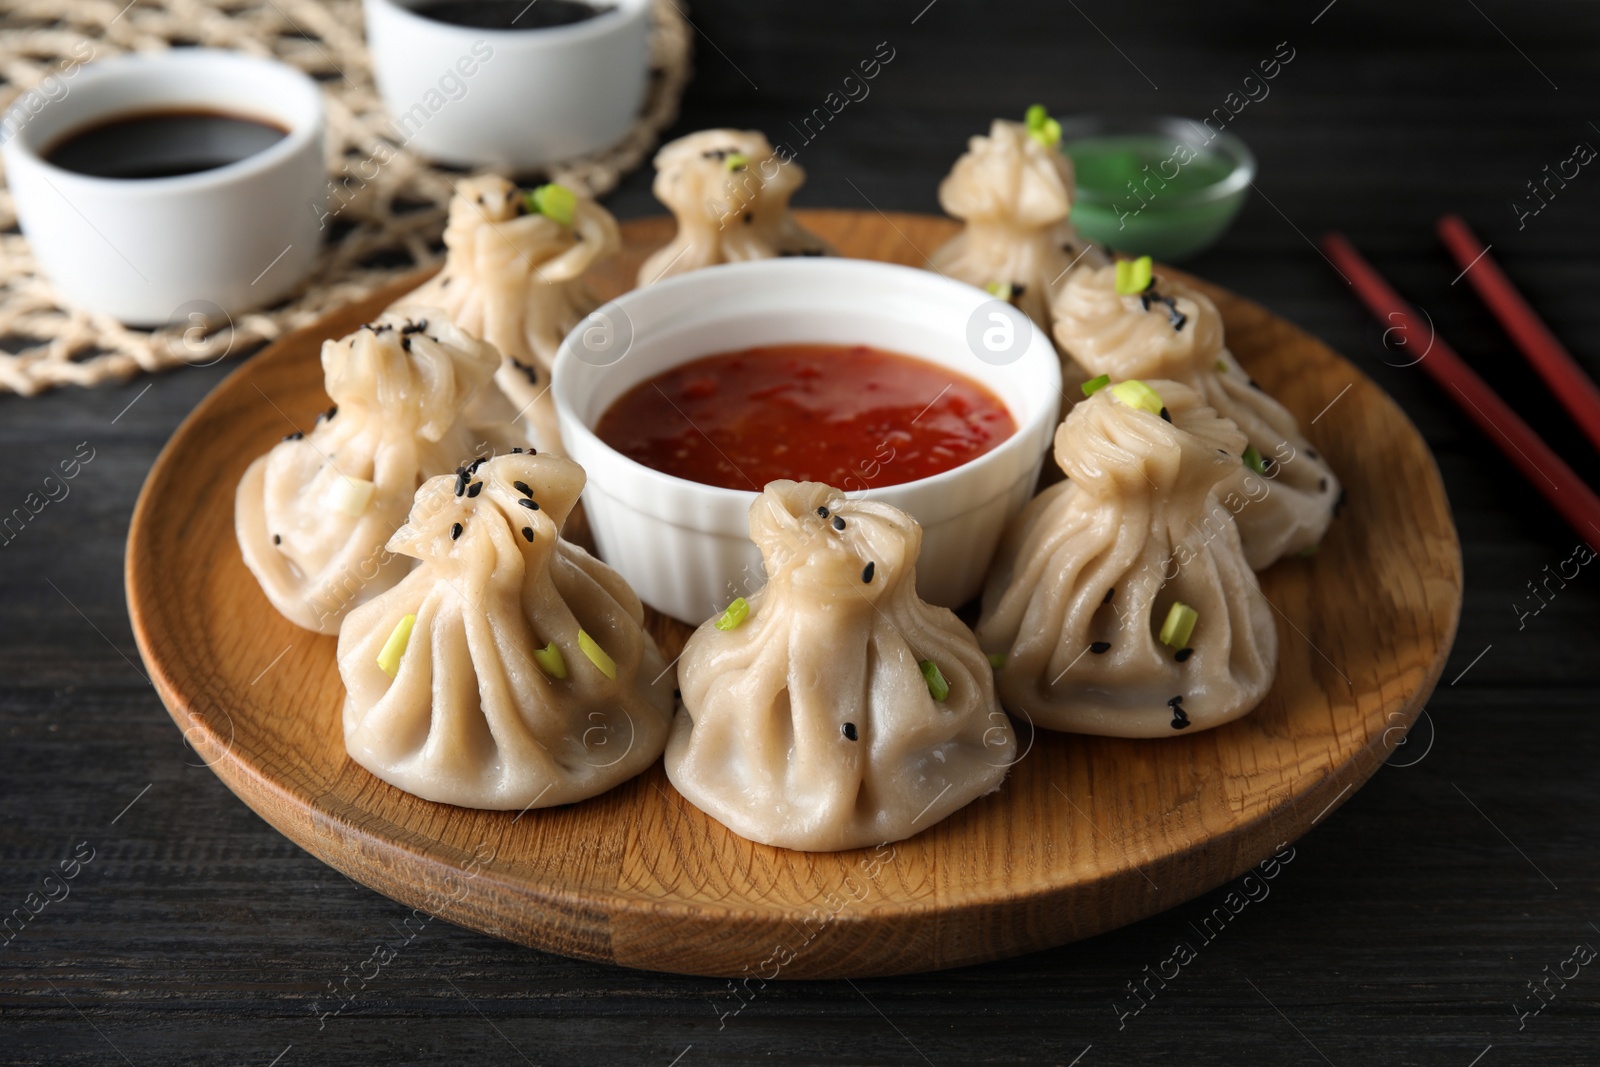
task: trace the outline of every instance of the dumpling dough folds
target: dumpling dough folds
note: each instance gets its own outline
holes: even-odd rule
[[[1054,455],[1069,479],[1038,495],[1008,528],[985,591],[978,638],[986,652],[1006,655],[996,682],[1007,710],[1048,729],[1122,737],[1161,737],[1211,728],[1246,714],[1264,697],[1276,672],[1277,640],[1273,613],[1243,555],[1231,515],[1212,494],[1213,487],[1239,467],[1243,435],[1179,382],[1151,380],[1172,421],[1122,403],[1106,387],[1075,407],[1058,430]],[[1160,642],[1159,633],[1172,605],[1178,600],[1199,612],[1186,652]]]
[[[1074,193],[1072,161],[1058,148],[1047,147],[1031,137],[1022,123],[995,119],[988,135],[971,137],[968,148],[939,187],[939,202],[948,214],[965,222],[963,230],[931,255],[933,269],[983,289],[1009,284],[1013,303],[1049,334],[1051,327],[1051,298],[1074,263],[1104,263],[1104,254],[1077,235],[1069,220]],[[1081,383],[1087,377],[1069,365],[1067,386]]]
[[[418,493],[409,520],[390,542],[390,550],[422,561],[400,584],[350,614],[339,634],[338,667],[348,693],[343,713],[346,748],[352,759],[386,782],[428,800],[468,807],[505,810],[566,804],[596,795],[638,774],[661,755],[672,712],[672,677],[652,638],[643,628],[643,606],[619,574],[558,534],[585,481],[581,467],[560,457],[514,453],[426,483]],[[379,666],[378,655],[407,614],[416,620],[393,679]],[[551,645],[558,653],[565,678],[545,671],[533,654]],[[609,672],[584,653],[579,632],[591,638],[614,664]]]
[[[1210,298],[1176,278],[1158,274],[1144,295],[1120,295],[1115,290],[1115,266],[1074,270],[1055,301],[1055,340],[1092,375],[1109,374],[1112,380],[1166,378],[1187,383],[1222,416],[1235,422],[1263,459],[1261,475],[1245,466],[1219,484],[1219,496],[1233,495],[1247,502],[1235,515],[1246,556],[1254,570],[1262,570],[1286,555],[1313,548],[1321,541],[1334,517],[1341,491],[1337,475],[1303,435],[1293,414],[1260,389],[1225,347],[1221,316]]]
[[[236,533],[244,560],[277,610],[299,627],[334,635],[347,611],[398,582],[412,563],[393,556],[383,547],[403,522],[417,487],[425,480],[478,457],[509,450],[521,442],[509,422],[512,413],[489,381],[500,361],[493,347],[462,333],[439,309],[415,309],[415,318],[389,313],[340,340],[324,342],[321,352],[326,391],[336,404],[307,434],[293,433],[249,466],[236,492]],[[366,483],[373,483],[370,497],[358,508]]]
[[[1000,785],[1016,753],[1015,735],[995,696],[990,665],[965,625],[950,611],[917,599],[914,565],[920,548],[921,527],[905,513],[882,503],[850,500],[824,484],[774,481],[751,506],[750,534],[762,551],[770,581],[749,599],[749,616],[732,630],[707,622],[690,639],[679,662],[683,703],[666,752],[666,773],[683,796],[740,835],[766,844],[806,851],[842,850],[902,839],[927,828]],[[934,662],[950,688],[945,700],[935,700],[919,663]]]
[[[563,336],[601,304],[582,279],[585,271],[617,253],[621,237],[615,220],[605,208],[578,192],[572,225],[565,225],[541,214],[526,212],[522,191],[503,176],[485,175],[461,180],[451,202],[444,240],[448,251],[444,268],[427,283],[395,302],[394,311],[419,306],[442,308],[459,328],[496,346],[504,359],[494,378],[528,426],[527,438],[543,452],[561,452],[553,400],[548,390],[555,355]]]
[[[663,146],[654,159],[657,172],[653,185],[654,195],[675,214],[678,230],[673,239],[646,260],[638,274],[639,287],[710,265],[787,256],[832,255],[831,246],[793,221],[788,201],[805,181],[805,170],[791,158],[778,156],[762,132],[712,128],[691,134]]]

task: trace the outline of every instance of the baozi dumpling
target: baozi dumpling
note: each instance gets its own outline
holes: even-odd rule
[[[639,287],[710,265],[785,256],[812,256],[833,254],[829,244],[796,224],[788,202],[805,181],[805,171],[796,161],[776,154],[765,136],[758,131],[711,129],[689,134],[662,147],[655,157],[654,195],[675,215],[678,229],[674,238],[645,261],[638,275]]]
[[[444,240],[448,251],[444,268],[427,283],[396,301],[393,310],[422,306],[442,308],[459,328],[496,346],[504,360],[496,374],[496,382],[528,425],[528,440],[545,452],[561,451],[553,401],[548,390],[554,357],[564,335],[601,303],[583,281],[584,271],[616,254],[621,245],[618,225],[609,212],[586,195],[551,185],[528,195],[503,176],[485,175],[462,179],[451,202]],[[547,205],[543,211],[529,210],[529,198],[536,195]]]
[[[678,663],[684,709],[677,716],[666,753],[667,776],[686,798],[740,835],[765,844],[815,852],[857,848],[910,837],[999,786],[1015,756],[1016,738],[995,697],[991,666],[965,625],[950,611],[917,598],[915,572],[922,530],[913,518],[884,503],[854,500],[821,483],[774,481],[749,510],[751,535],[763,554],[769,582],[747,601],[695,631]]]
[[[931,255],[931,266],[940,273],[1004,295],[1048,333],[1051,327],[1051,297],[1074,262],[1104,262],[1104,255],[1077,235],[1069,220],[1074,193],[1074,175],[1070,158],[1046,137],[1038,136],[1023,123],[996,119],[987,136],[975,136],[939,188],[939,202],[947,213],[965,222],[963,230]],[[1068,384],[1085,376],[1073,374]]]
[[[619,574],[558,535],[585,482],[583,470],[569,459],[513,453],[430,480],[418,492],[409,519],[388,544],[391,551],[422,561],[400,584],[349,614],[340,632],[337,661],[348,694],[343,713],[346,748],[351,758],[381,779],[425,799],[467,807],[503,810],[560,805],[596,795],[641,772],[661,755],[672,712],[672,677],[655,643],[643,627],[643,606]]]
[[[1276,671],[1277,641],[1273,613],[1244,557],[1232,516],[1213,494],[1213,487],[1240,467],[1244,436],[1182,383],[1154,380],[1103,388],[1073,409],[1057,432],[1054,455],[1069,478],[1038,495],[1008,528],[985,591],[977,638],[986,652],[1005,656],[996,681],[1005,708],[1047,729],[1125,737],[1156,737],[1217,726],[1248,713],[1265,696]]]
[[[1253,382],[1225,346],[1221,316],[1211,299],[1176,278],[1153,274],[1149,289],[1129,296],[1117,292],[1115,265],[1100,268],[1080,267],[1071,274],[1055,301],[1055,340],[1091,375],[1108,374],[1113,381],[1162,377],[1184,382],[1199,392],[1204,402],[1238,425],[1254,451],[1248,464],[1219,484],[1219,496],[1233,495],[1243,503],[1234,511],[1245,553],[1253,569],[1262,570],[1286,555],[1316,547],[1332,521],[1341,491],[1337,476],[1304,437],[1294,416]]]
[[[294,432],[249,466],[236,492],[235,524],[243,559],[276,609],[297,626],[333,635],[347,611],[398,582],[411,565],[383,548],[402,522],[420,483],[479,456],[512,449],[520,442],[509,421],[513,413],[489,382],[501,358],[492,346],[466,335],[439,310],[418,309],[415,318],[388,313],[344,338],[325,342],[320,350],[326,390],[335,403],[308,434]]]

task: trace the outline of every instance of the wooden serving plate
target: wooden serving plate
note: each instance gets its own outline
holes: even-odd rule
[[[188,740],[233,791],[291,840],[349,876],[405,904],[491,935],[575,957],[685,973],[769,979],[864,976],[935,969],[1000,958],[1084,938],[1169,908],[1233,878],[1324,818],[1392,753],[1436,683],[1453,639],[1463,592],[1460,550],[1436,464],[1416,429],[1380,388],[1320,342],[1254,304],[1201,284],[1222,310],[1230,346],[1256,378],[1297,413],[1349,489],[1347,505],[1316,557],[1283,561],[1261,577],[1278,617],[1281,649],[1276,685],[1255,713],[1217,730],[1157,740],[1123,740],[1040,733],[1001,789],[914,838],[875,850],[805,855],[741,840],[682,799],[659,765],[611,792],[571,807],[515,813],[468,810],[420,800],[378,780],[345,756],[334,639],[295,628],[271,608],[243,563],[233,535],[234,489],[248,463],[325,407],[318,347],[376,315],[415,278],[283,339],[242,365],[183,423],[155,465],[137,504],[128,541],[127,592],[136,637],[157,689]],[[817,210],[802,220],[848,255],[917,265],[956,229],[948,219]],[[606,297],[628,288],[643,257],[671,236],[666,218],[625,224],[625,251],[595,282]],[[669,658],[680,650],[689,628],[656,616],[651,625]]]

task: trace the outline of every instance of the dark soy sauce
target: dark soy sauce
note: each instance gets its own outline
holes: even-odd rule
[[[119,115],[68,133],[45,153],[46,161],[65,170],[96,177],[123,179],[155,179],[203,172],[243,160],[268,148],[287,137],[288,130],[265,120],[203,109],[174,109]]]
[[[611,5],[593,4],[577,0],[458,0],[425,0],[410,9],[416,14],[432,20],[459,26],[483,29],[506,30],[543,29],[580,23],[614,10]]]

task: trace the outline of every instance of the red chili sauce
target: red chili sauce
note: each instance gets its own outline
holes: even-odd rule
[[[595,430],[613,449],[653,469],[707,485],[759,491],[771,480],[821,481],[846,492],[904,483],[953,469],[995,448],[1016,431],[1016,423],[1003,402],[981,384],[942,366],[890,351],[858,345],[785,344],[710,355],[675,367],[628,390],[608,408]]]

